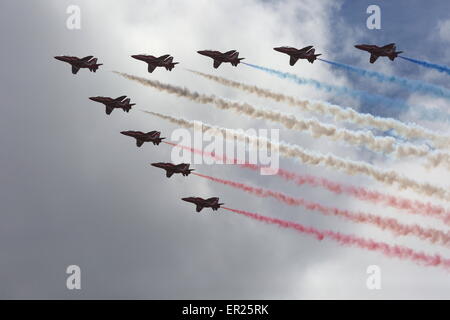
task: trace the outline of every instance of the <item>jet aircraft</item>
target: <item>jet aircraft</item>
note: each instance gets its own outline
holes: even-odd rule
[[[301,49],[297,49],[292,47],[283,46],[285,47],[278,47],[274,48],[274,50],[279,52],[284,53],[290,56],[290,66],[294,66],[296,62],[300,59],[305,59],[312,63],[317,59],[317,57],[321,55],[322,54],[315,54],[315,50],[312,46],[308,46]]]
[[[217,211],[223,203],[219,203],[219,199],[218,197],[214,197],[206,199],[204,199],[200,197],[186,197],[181,200],[192,203],[196,205],[196,212],[200,212],[203,208],[212,208],[213,211]]]
[[[158,131],[151,131],[146,133],[139,131],[122,131],[121,134],[128,136],[129,136],[136,139],[136,143],[137,147],[141,147],[142,146],[144,142],[151,142],[155,145],[159,145],[160,142],[166,138],[161,138],[160,136],[160,132]]]
[[[54,58],[60,61],[62,61],[68,63],[72,66],[72,73],[76,75],[80,68],[87,68],[92,72],[96,72],[100,65],[103,65],[97,63],[97,59],[92,56],[87,56],[83,58],[80,58],[72,56],[55,56]]]
[[[159,162],[157,163],[152,163],[151,165],[155,167],[160,168],[166,171],[166,177],[169,178],[174,174],[176,173],[180,173],[184,176],[188,176],[195,169],[189,169],[190,164],[186,163],[182,163],[177,165],[171,163],[167,163]]]
[[[110,115],[112,111],[116,108],[122,109],[124,111],[128,113],[131,108],[135,105],[134,103],[130,103],[130,98],[127,98],[127,96],[121,96],[114,99],[114,98],[98,96],[96,97],[91,97],[89,98],[90,100],[104,104],[106,108],[105,111],[107,115]]]
[[[132,55],[131,57],[138,60],[145,62],[148,64],[148,72],[151,73],[155,70],[156,67],[165,67],[167,71],[171,71],[175,66],[179,62],[173,62],[173,57],[168,54],[158,57],[157,57],[150,55],[138,54],[140,55]]]
[[[370,53],[370,63],[374,63],[380,56],[387,56],[392,62],[398,55],[404,51],[396,51],[396,47],[395,43],[391,43],[384,46],[380,47],[376,45],[366,45],[368,44],[355,45],[355,48],[366,51]]]
[[[221,64],[222,63],[230,63],[234,66],[237,66],[243,58],[238,58],[239,54],[236,50],[232,50],[224,53],[218,51],[208,50],[203,50],[201,51],[196,51],[200,54],[211,58],[214,60],[213,66],[214,68],[218,68]]]

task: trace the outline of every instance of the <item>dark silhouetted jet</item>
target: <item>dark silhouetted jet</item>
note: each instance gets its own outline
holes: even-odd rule
[[[290,56],[290,66],[294,66],[298,59],[305,59],[312,63],[317,59],[317,57],[321,55],[322,54],[315,54],[315,50],[312,46],[308,46],[301,49],[297,49],[292,47],[283,46],[285,47],[278,47],[274,48],[274,50],[279,52],[284,53]]]
[[[83,58],[80,58],[72,56],[55,56],[54,58],[60,61],[62,61],[68,63],[72,66],[72,73],[75,74],[82,68],[87,68],[92,72],[96,72],[96,71],[99,67],[99,66],[103,64],[97,64],[97,58],[93,58],[93,56],[87,56]]]
[[[395,43],[391,43],[382,47],[379,47],[375,45],[366,45],[368,44],[355,45],[355,48],[366,51],[370,53],[370,63],[374,63],[380,56],[387,56],[392,62],[398,55],[399,54],[403,52],[401,51],[396,51],[396,47]]]
[[[130,99],[125,96],[121,96],[117,98],[113,99],[114,98],[106,97],[99,96],[97,97],[91,97],[89,98],[90,100],[104,104],[106,108],[106,114],[110,115],[114,108],[119,108],[127,112],[135,105],[134,103],[130,103]]]
[[[156,67],[165,67],[167,71],[171,71],[178,62],[173,62],[173,57],[167,54],[159,57],[155,57],[151,55],[147,55],[141,54],[139,55],[132,55],[131,57],[138,60],[146,62],[148,65],[148,72],[151,73],[155,70]]]
[[[164,138],[160,138],[160,132],[158,131],[151,131],[146,133],[139,131],[122,131],[121,134],[135,138],[137,147],[141,147],[144,142],[151,142],[155,145],[159,145],[159,144]]]
[[[176,165],[171,163],[167,163],[159,162],[157,163],[152,163],[151,165],[158,168],[164,169],[166,172],[166,177],[169,178],[174,174],[176,173],[180,173],[184,176],[188,176],[195,169],[189,169],[190,164],[184,163],[183,163]]]
[[[224,53],[222,53],[218,51],[206,50],[202,50],[204,51],[196,51],[200,54],[211,58],[215,61],[214,62],[213,64],[214,68],[218,68],[221,64],[222,63],[226,63],[226,62],[230,63],[234,66],[237,66],[243,58],[238,58],[239,54],[236,50],[232,50]]]
[[[185,201],[192,203],[196,205],[196,211],[199,212],[204,208],[208,208],[206,207],[212,208],[213,211],[217,211],[223,203],[218,203],[219,199],[218,197],[214,197],[206,199],[205,199],[198,197],[187,197],[181,199]]]

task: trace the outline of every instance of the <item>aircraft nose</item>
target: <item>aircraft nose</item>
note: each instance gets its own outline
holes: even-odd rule
[[[56,56],[54,57],[56,60],[63,61],[63,57],[61,56]]]
[[[204,50],[200,50],[196,52],[200,54],[202,55],[205,55],[206,51]]]
[[[282,48],[283,47],[276,47],[272,49],[276,50],[274,51],[279,51],[280,52]]]
[[[138,59],[141,59],[141,55],[131,55],[132,58],[140,60]]]
[[[354,45],[354,47],[358,49],[362,49],[363,46],[361,45]]]
[[[98,102],[100,101],[99,97],[89,97],[89,99],[93,101]]]

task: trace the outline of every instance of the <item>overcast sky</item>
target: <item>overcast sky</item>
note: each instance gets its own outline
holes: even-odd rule
[[[374,66],[368,63],[369,55],[352,47],[358,43],[386,44],[393,42],[408,56],[449,65],[450,20],[447,1],[316,1],[110,1],[23,1],[7,0],[0,3],[0,29],[2,49],[0,140],[3,149],[0,155],[0,298],[52,298],[223,299],[410,298],[450,298],[450,279],[447,271],[389,258],[355,248],[347,248],[220,210],[214,214],[208,209],[197,215],[193,205],[178,199],[185,196],[218,197],[230,207],[294,221],[319,228],[336,230],[391,243],[398,243],[450,257],[450,249],[430,245],[410,237],[395,237],[388,233],[296,207],[289,207],[270,199],[261,199],[195,176],[166,178],[163,171],[148,165],[152,162],[170,162],[171,149],[166,145],[137,147],[132,139],[119,134],[124,130],[159,131],[168,138],[176,127],[139,111],[145,109],[235,129],[279,128],[281,139],[318,152],[331,153],[350,159],[364,161],[443,186],[448,185],[449,176],[446,170],[425,171],[415,160],[401,162],[340,143],[285,129],[279,125],[198,104],[129,81],[110,72],[117,70],[260,106],[311,117],[293,108],[216,84],[187,72],[189,68],[268,88],[294,96],[328,101],[378,115],[387,112],[378,106],[291,83],[241,64],[237,68],[225,63],[218,69],[213,69],[211,60],[195,52],[203,49],[238,50],[247,62],[294,73],[337,85],[344,85],[404,99],[410,103],[447,109],[449,102],[346,74],[317,60],[313,65],[301,60],[291,68],[286,57],[271,48],[284,45],[298,47],[314,45],[322,57],[392,74],[423,80],[448,87],[448,77],[399,59],[393,62],[381,57]],[[402,222],[441,227],[438,223],[328,192],[319,188],[299,187],[275,177],[267,176],[228,165],[195,165],[198,172],[280,191],[344,209],[360,210],[399,218]],[[350,176],[318,166],[306,166],[291,159],[281,159],[282,168],[424,200],[418,195],[379,184],[364,176]],[[73,76],[68,65],[52,58],[57,55],[96,56],[103,64],[95,74],[83,69]],[[159,68],[149,75],[145,64],[129,57],[141,53],[158,55],[171,54],[180,62],[171,72]],[[115,97],[127,94],[136,105],[130,113],[115,110],[107,117],[103,106],[87,98],[99,95]],[[431,129],[449,132],[447,125],[414,118],[412,113],[389,110],[389,115],[402,120],[415,121]],[[371,4],[380,4],[382,17],[382,30],[368,30],[366,8]],[[81,267],[81,290],[67,290],[65,268],[73,264]],[[379,265],[382,273],[382,290],[368,290],[366,269],[369,265]],[[66,26],[68,5],[78,5],[81,10],[81,30],[69,30]]]

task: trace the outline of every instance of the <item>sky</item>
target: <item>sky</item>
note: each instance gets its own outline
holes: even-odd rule
[[[404,100],[413,105],[432,106],[444,111],[448,109],[448,101],[355,76],[318,61],[313,64],[302,61],[290,68],[287,57],[271,49],[280,46],[302,47],[313,44],[323,58],[389,74],[426,81],[448,88],[448,76],[399,59],[393,62],[382,57],[373,65],[369,64],[369,54],[353,48],[356,43],[384,44],[393,42],[409,57],[449,65],[450,18],[446,1],[297,1],[112,1],[7,1],[0,2],[0,32],[3,40],[2,51],[0,139],[3,150],[0,155],[0,298],[13,299],[448,299],[450,282],[448,270],[423,266],[355,248],[346,247],[252,220],[223,210],[195,212],[193,205],[178,199],[186,196],[219,197],[229,207],[293,221],[307,225],[404,245],[450,257],[450,249],[408,237],[397,237],[370,226],[357,224],[261,198],[195,176],[166,178],[163,171],[148,165],[152,162],[170,162],[171,149],[168,145],[136,147],[134,140],[119,134],[122,130],[159,131],[167,138],[178,127],[139,111],[148,110],[234,129],[280,129],[280,139],[307,149],[365,162],[444,187],[449,181],[448,171],[441,168],[423,169],[415,159],[400,161],[325,138],[318,138],[271,123],[192,102],[124,79],[111,71],[119,71],[262,107],[329,122],[326,117],[303,113],[298,109],[232,89],[199,77],[185,70],[192,69],[259,86],[296,97],[326,101],[381,116],[386,115],[444,133],[449,131],[446,122],[418,119],[411,110],[395,110],[285,81],[242,64],[236,67],[226,64],[213,70],[211,60],[195,52],[204,49],[226,51],[234,49],[248,62],[341,86],[346,86]],[[271,189],[343,209],[359,210],[439,228],[439,223],[370,204],[345,196],[338,196],[319,188],[299,187],[273,176],[265,176],[230,165],[193,165],[197,172]],[[426,197],[378,183],[365,176],[351,176],[320,166],[309,166],[292,159],[280,158],[281,168],[422,200]],[[96,56],[103,64],[95,74],[84,70],[73,76],[68,65],[52,58],[57,55]],[[145,64],[129,56],[142,53],[158,55],[170,54],[180,63],[170,72],[159,68],[149,75]],[[136,106],[128,113],[115,110],[107,117],[103,106],[87,99],[92,96],[117,96],[128,95]],[[381,30],[370,30],[366,28],[367,6],[377,4],[381,9]],[[77,264],[81,270],[81,290],[67,290],[66,267]],[[81,29],[72,31],[66,27],[67,7],[77,5],[81,11]],[[369,290],[366,285],[369,265],[381,267],[381,290]]]

